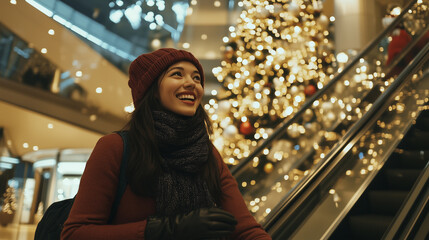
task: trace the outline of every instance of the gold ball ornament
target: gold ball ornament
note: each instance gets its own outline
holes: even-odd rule
[[[308,109],[304,112],[303,117],[303,121],[305,122],[309,122],[312,118],[314,115],[312,110],[310,109]]]
[[[230,113],[231,107],[231,103],[227,100],[223,100],[218,103],[218,113],[222,115],[228,115],[226,114]]]
[[[235,138],[236,137],[238,133],[238,129],[233,125],[230,125],[225,128],[223,133],[223,137],[230,140],[231,139]]]
[[[321,14],[317,21],[317,22],[323,29],[327,29],[329,25],[329,20],[327,16],[323,14]]]
[[[273,164],[272,163],[268,163],[266,164],[265,164],[264,168],[264,172],[268,174],[272,172],[274,168]]]
[[[295,1],[291,1],[289,4],[288,8],[288,12],[292,13],[291,14],[296,16],[296,14],[297,16],[300,10],[299,7]]]

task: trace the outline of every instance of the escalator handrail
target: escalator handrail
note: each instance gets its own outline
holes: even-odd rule
[[[419,67],[426,61],[429,59],[429,43],[427,43],[412,61],[398,76],[392,83],[374,103],[373,105],[363,117],[356,123],[352,127],[345,135],[334,149],[329,152],[321,166],[307,176],[300,185],[295,188],[279,206],[275,210],[272,216],[263,224],[265,229],[269,232],[279,218],[285,219],[285,212],[292,212],[296,211],[297,206],[291,206],[293,202],[297,202],[299,197],[304,195],[304,191],[310,193],[316,190],[318,186],[317,181],[319,182],[328,177],[329,172],[345,159],[339,159],[335,162],[333,162],[335,159],[355,138],[360,137],[359,133],[365,126],[368,122],[382,114],[381,110],[391,97],[394,94],[400,89],[408,78],[410,73],[414,72]]]
[[[274,132],[249,154],[249,156],[242,160],[229,171],[234,175],[239,171],[255,157],[261,152],[273,141],[288,127],[294,123],[296,119],[304,113],[308,109],[309,109],[316,100],[322,97],[322,95],[344,76],[347,72],[351,70],[353,66],[359,62],[361,58],[362,58],[371,51],[374,47],[378,45],[381,40],[390,32],[395,29],[404,16],[408,11],[418,0],[411,0],[407,6],[403,10],[399,16],[376,38],[359,54],[349,63],[346,66],[343,71],[340,72],[330,81],[321,89],[315,93],[312,97],[305,102],[301,107],[291,118],[287,118],[281,123],[276,128]]]

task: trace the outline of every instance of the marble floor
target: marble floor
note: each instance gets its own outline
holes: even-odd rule
[[[0,240],[33,240],[34,238],[34,234],[36,227],[36,225],[22,224],[10,224],[5,227],[4,226],[0,226]]]

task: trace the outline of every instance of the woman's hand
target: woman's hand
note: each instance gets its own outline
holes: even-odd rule
[[[231,213],[218,208],[202,208],[190,212],[186,214],[180,214],[173,217],[148,218],[145,234],[145,238],[149,240],[162,239],[192,240],[203,239],[215,239],[225,237],[233,231],[237,222]]]

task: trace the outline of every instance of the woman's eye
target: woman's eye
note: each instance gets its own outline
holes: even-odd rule
[[[182,76],[181,72],[177,71],[179,72],[173,72],[171,76]]]
[[[201,81],[201,77],[199,76],[194,76],[194,80],[199,81]]]

